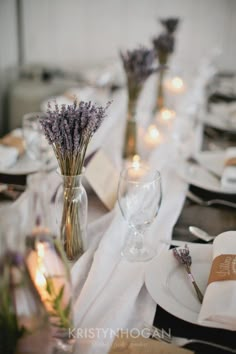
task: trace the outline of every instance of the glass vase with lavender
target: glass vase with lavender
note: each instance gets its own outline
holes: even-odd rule
[[[159,63],[159,71],[157,91],[157,98],[154,113],[163,109],[165,105],[164,84],[165,72],[166,72],[169,59],[170,55],[174,52],[175,41],[174,34],[178,26],[179,19],[175,18],[168,18],[166,19],[161,19],[160,21],[164,28],[164,32],[157,37],[153,39],[153,43]]]
[[[121,57],[126,76],[128,98],[127,117],[124,142],[123,149],[123,158],[126,159],[133,158],[133,156],[137,154],[137,133],[136,112],[137,102],[146,79],[157,69],[154,67],[155,51],[142,47],[139,48],[134,50],[121,53]]]
[[[62,179],[63,190],[62,199],[62,214],[60,226],[61,241],[68,261],[73,262],[77,260],[83,253],[85,249],[87,220],[87,195],[82,183],[82,179],[84,171],[84,161],[88,145],[93,135],[100,126],[106,116],[106,111],[110,103],[105,107],[95,105],[90,102],[81,102],[78,104],[76,99],[72,105],[61,105],[61,109],[56,103],[54,109],[49,102],[47,113],[40,121],[47,140],[52,147],[59,164],[59,168]],[[59,196],[56,200],[60,200]]]

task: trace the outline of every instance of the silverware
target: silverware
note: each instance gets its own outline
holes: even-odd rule
[[[236,208],[236,203],[235,203],[221,199],[214,199],[206,201],[201,198],[190,191],[188,191],[187,194],[187,196],[189,199],[197,204],[204,206],[221,205],[228,206],[226,207]]]
[[[192,164],[200,166],[203,170],[207,171],[208,173],[214,177],[219,181],[221,181],[221,177],[222,177],[221,175],[211,170],[204,165],[199,162],[196,158],[192,156],[193,157],[189,157],[187,161]]]
[[[158,341],[176,345],[176,346],[183,347],[189,344],[201,344],[209,346],[218,349],[222,350],[223,352],[236,353],[236,349],[233,349],[229,347],[203,340],[195,339],[191,339],[173,336],[166,332],[162,329],[162,330],[154,326],[152,326],[145,324],[145,330],[146,328],[150,330],[150,334],[152,338],[158,340]]]
[[[184,270],[185,269],[194,288],[198,298],[199,302],[202,303],[203,299],[203,295],[197,284],[193,275],[191,271],[191,268],[192,260],[188,246],[186,243],[185,248],[174,248],[172,251],[174,256],[178,262],[184,266]]]
[[[209,235],[207,232],[197,227],[193,226],[189,226],[189,229],[190,233],[191,233],[198,238],[206,242],[210,242],[215,239],[216,236]]]

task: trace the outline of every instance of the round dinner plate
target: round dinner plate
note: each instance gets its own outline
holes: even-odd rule
[[[217,151],[211,152],[207,151],[199,153],[195,156],[196,160],[200,163],[199,165],[190,163],[185,161],[178,169],[178,174],[188,183],[201,188],[215,193],[236,194],[236,190],[232,191],[222,188],[220,180],[218,179],[210,173],[211,171],[215,173],[220,177],[223,174],[225,153],[224,151]]]
[[[26,154],[25,154],[21,157],[20,157],[14,165],[10,167],[2,169],[0,169],[0,173],[2,174],[13,175],[26,175],[37,172],[39,171],[41,167],[41,163],[37,161],[30,159],[30,157]],[[49,171],[55,169],[58,165],[56,158],[57,157],[52,156],[52,157],[48,164],[47,165],[47,170]]]
[[[202,122],[209,126],[213,128],[217,128],[217,129],[231,133],[236,133],[236,119],[235,117],[232,119],[231,120],[226,117],[220,115],[207,113],[205,114],[204,114],[202,118],[201,117]]]
[[[145,273],[145,281],[147,289],[149,293],[155,302],[168,312],[181,319],[194,324],[198,324],[198,317],[201,307],[194,289],[185,270],[182,265],[178,264],[177,260],[175,259],[171,250],[166,250],[153,259],[147,267]],[[192,265],[191,269],[197,283],[202,292],[204,293],[206,288],[212,260],[212,245],[193,244],[188,246],[192,257]]]

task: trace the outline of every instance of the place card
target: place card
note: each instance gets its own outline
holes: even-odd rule
[[[191,354],[195,353],[189,350],[177,347],[174,345],[165,343],[150,339],[145,338],[140,336],[140,337],[131,338],[131,336],[124,335],[116,337],[109,354],[143,354],[143,353],[148,354]]]
[[[109,210],[113,209],[117,199],[117,191],[119,179],[119,174],[116,169],[112,162],[108,157],[104,151],[104,150],[100,149],[90,160],[87,165],[85,172],[85,176],[87,180],[99,198],[103,203]]]

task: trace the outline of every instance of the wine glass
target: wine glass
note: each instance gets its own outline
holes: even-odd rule
[[[161,179],[160,172],[147,166],[141,164],[138,166],[133,166],[125,169],[121,172],[118,190],[118,201],[121,212],[128,224],[131,232],[125,245],[122,251],[122,255],[129,261],[146,261],[154,257],[155,253],[154,248],[144,242],[144,234],[147,229],[152,223],[157,216],[161,203],[162,196]]]
[[[42,113],[33,112],[24,115],[22,120],[23,132],[25,143],[27,153],[30,158],[38,162],[40,162],[42,170],[45,170],[47,165],[51,160],[53,156],[53,152],[43,133],[42,128],[39,122],[41,117],[46,115]]]

